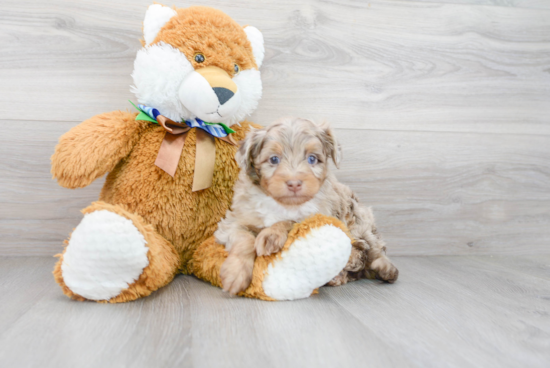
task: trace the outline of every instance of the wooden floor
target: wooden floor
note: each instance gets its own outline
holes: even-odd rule
[[[394,257],[401,271],[401,279],[394,286],[366,280],[335,288],[322,288],[320,294],[305,300],[289,302],[271,302],[229,297],[220,290],[189,276],[179,276],[172,284],[149,297],[132,303],[111,305],[71,301],[63,295],[51,276],[54,259],[43,257],[0,257],[0,367],[9,367],[245,367],[550,367],[550,256],[495,257],[487,256],[443,256],[438,257]]]

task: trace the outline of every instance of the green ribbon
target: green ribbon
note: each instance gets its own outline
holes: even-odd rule
[[[137,115],[135,119],[136,121],[141,120],[152,122],[156,124],[158,124],[158,122],[154,119],[152,118],[146,113],[133,103],[132,101],[128,100],[140,113]]]
[[[235,131],[230,128],[226,125],[222,123],[213,123],[202,121],[207,125],[216,125],[220,126],[224,129],[227,134],[235,133]]]

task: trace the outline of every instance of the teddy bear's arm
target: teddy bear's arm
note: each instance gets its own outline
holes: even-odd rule
[[[135,120],[136,113],[115,111],[95,116],[74,127],[62,136],[51,159],[52,166],[51,171],[53,176],[61,186],[73,189],[90,185],[94,180],[112,170],[118,162],[129,154],[139,137],[139,132],[146,126],[145,122]]]

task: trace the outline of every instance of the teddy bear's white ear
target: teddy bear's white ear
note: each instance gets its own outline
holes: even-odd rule
[[[246,26],[244,29],[248,39],[252,45],[253,53],[258,68],[260,68],[264,58],[264,53],[265,53],[263,36],[261,32],[256,28],[252,26]]]
[[[149,6],[146,12],[143,24],[144,39],[147,46],[153,42],[161,28],[177,13],[174,9],[158,4],[154,4]]]

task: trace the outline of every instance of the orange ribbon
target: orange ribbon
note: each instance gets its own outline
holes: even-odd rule
[[[203,129],[197,128],[192,128],[183,123],[178,123],[162,115],[158,115],[156,121],[164,128],[166,132],[158,153],[155,164],[173,178],[178,166],[188,132],[192,129],[196,129],[196,148],[194,174],[192,192],[209,188],[212,184],[215,164],[215,138]],[[227,137],[217,138],[236,146],[238,145],[229,134]]]

